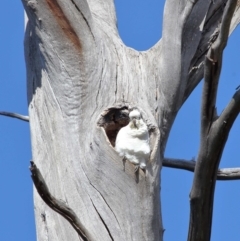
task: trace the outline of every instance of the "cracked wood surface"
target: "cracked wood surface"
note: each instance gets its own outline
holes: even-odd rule
[[[106,241],[111,240],[124,240],[149,241],[162,240],[163,231],[161,217],[160,188],[160,171],[166,143],[173,122],[179,109],[189,95],[202,78],[203,72],[200,67],[188,72],[197,64],[191,59],[197,59],[198,66],[203,60],[201,49],[206,52],[209,39],[216,29],[218,21],[223,13],[219,11],[215,20],[211,18],[217,7],[221,6],[221,1],[207,2],[202,0],[190,2],[167,0],[166,4],[163,27],[163,39],[147,51],[140,52],[125,46],[118,34],[113,0],[77,0],[73,1],[55,0],[40,0],[36,1],[22,0],[29,19],[25,36],[25,52],[27,71],[29,112],[33,159],[40,169],[54,196],[58,196],[72,207],[77,216],[81,213],[81,221],[92,235],[94,240]],[[134,167],[127,162],[125,173],[122,168],[122,161],[115,151],[102,127],[97,126],[101,114],[110,108],[119,106],[138,107],[143,111],[143,116],[151,130],[151,146],[153,153],[147,167],[146,175],[141,173],[139,183],[135,182]],[[38,194],[34,193],[37,234],[38,240],[81,240],[66,220],[50,210],[42,201]],[[205,32],[196,27],[202,24]],[[197,25],[191,25],[194,18]]]

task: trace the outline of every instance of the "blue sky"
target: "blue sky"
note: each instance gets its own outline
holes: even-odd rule
[[[31,157],[29,124],[25,122],[10,118],[0,117],[0,225],[1,229],[0,240],[7,241],[36,241],[32,195],[32,183],[28,168]],[[0,87],[0,110],[11,111],[27,115],[26,80],[23,47],[24,26],[23,15],[23,9],[21,1],[3,1],[1,6],[0,23]],[[156,43],[161,36],[163,1],[151,0],[115,0],[120,34],[126,45],[139,50],[146,50]],[[189,213],[189,194],[193,176],[190,172],[172,169],[163,168],[162,175],[162,207],[164,227],[166,230],[164,236],[164,241],[186,241],[188,227]],[[170,157],[190,159],[197,155],[199,140],[201,85],[199,85],[180,111],[174,125],[167,145],[166,156]],[[224,182],[217,182],[216,190],[212,236],[212,241],[230,240],[235,241],[240,240],[240,181],[234,181]],[[217,104],[219,114],[229,101],[240,81],[240,49],[239,45],[240,29],[238,28],[230,39],[224,55],[224,65],[221,77]],[[222,158],[221,167],[233,167],[240,166],[240,120],[239,116],[231,132]]]

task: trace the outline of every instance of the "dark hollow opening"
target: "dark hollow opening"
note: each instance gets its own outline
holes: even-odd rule
[[[127,106],[124,106],[120,108],[114,107],[107,109],[101,116],[98,122],[98,125],[102,127],[103,127],[110,142],[113,147],[115,147],[115,142],[117,134],[120,129],[125,126],[129,123],[129,110]]]

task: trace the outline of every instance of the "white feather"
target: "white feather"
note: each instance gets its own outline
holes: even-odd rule
[[[121,157],[124,157],[132,163],[136,165],[140,165],[141,168],[144,169],[149,158],[150,152],[149,139],[149,135],[147,126],[143,120],[139,111],[138,110],[134,110],[129,114],[130,120],[130,121],[128,125],[120,129],[120,131],[119,131],[116,139],[115,148],[118,153]]]

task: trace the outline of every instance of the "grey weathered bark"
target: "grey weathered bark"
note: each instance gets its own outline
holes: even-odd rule
[[[27,73],[29,112],[33,159],[41,171],[53,195],[63,200],[76,214],[87,232],[91,234],[91,240],[138,240],[162,240],[163,227],[162,229],[160,194],[160,173],[165,147],[172,124],[181,106],[203,77],[203,61],[211,43],[216,40],[226,1],[179,1],[167,0],[165,7],[162,39],[148,51],[141,52],[125,47],[118,34],[113,0],[77,0],[73,1],[55,0],[22,0],[29,19],[26,30],[25,41],[25,50]],[[135,182],[134,167],[127,162],[125,172],[122,167],[122,161],[113,148],[117,131],[127,123],[127,114],[129,107],[138,106],[142,111],[150,132],[152,153],[145,173],[140,171],[139,183]],[[35,191],[34,196],[37,233],[38,240],[83,240],[66,220],[47,207]],[[236,8],[231,27],[232,31],[239,22],[239,8]]]
[[[218,118],[216,111],[216,101],[219,78],[221,72],[223,51],[227,43],[231,20],[237,4],[237,0],[229,0],[226,5],[221,24],[219,28],[219,36],[209,49],[205,59],[204,83],[202,96],[201,117],[201,130],[200,147],[196,163],[194,179],[190,195],[190,219],[188,241],[193,241],[210,240],[211,232],[212,215],[214,198],[214,192],[218,169],[224,147],[228,137],[228,135],[233,124],[240,111],[240,90],[237,90],[229,104],[224,110]]]

